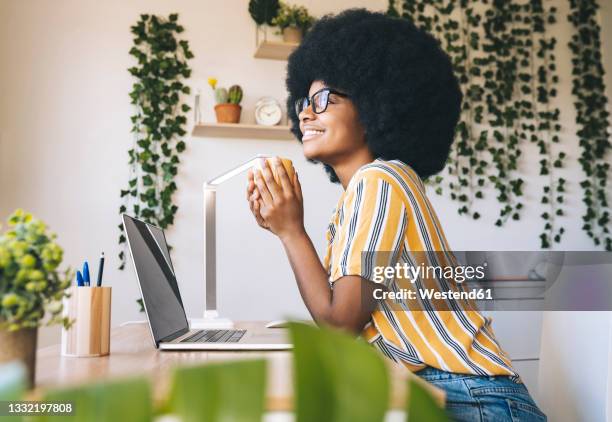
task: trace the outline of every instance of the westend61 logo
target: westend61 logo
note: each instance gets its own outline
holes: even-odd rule
[[[462,283],[467,280],[474,281],[484,280],[486,263],[477,266],[463,265],[446,266],[421,264],[416,266],[405,263],[398,263],[394,266],[376,266],[373,270],[373,281],[379,284],[389,280],[399,281],[408,280],[413,284],[419,280],[428,279],[440,279],[453,280],[458,283]],[[460,291],[449,288],[445,290],[434,288],[426,288],[410,289],[402,288],[385,291],[381,288],[373,289],[373,297],[377,300],[383,300],[388,299],[409,301],[418,299],[427,300],[493,300],[491,288],[478,288],[467,291]]]
[[[374,294],[376,300],[383,300],[390,310],[420,309],[421,305],[430,310],[443,310],[454,309],[459,305],[455,301],[476,300],[478,307],[489,310],[546,311],[612,311],[612,252],[593,251],[428,251],[401,250],[397,251],[364,251],[361,255],[361,276],[378,284]],[[372,289],[364,289],[365,299],[372,301]]]
[[[486,264],[475,266],[467,265],[449,266],[427,265],[420,264],[416,266],[405,263],[398,263],[394,266],[376,266],[373,270],[373,281],[377,283],[381,283],[388,279],[408,279],[413,283],[417,280],[423,278],[439,278],[452,279],[457,282],[461,283],[467,280],[483,280],[485,277],[485,270]]]

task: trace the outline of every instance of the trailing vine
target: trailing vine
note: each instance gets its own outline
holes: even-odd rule
[[[192,74],[186,60],[194,58],[187,41],[176,39],[185,30],[178,22],[178,14],[170,14],[168,18],[143,14],[138,22],[131,27],[134,45],[128,53],[138,61],[136,65],[127,69],[136,79],[129,94],[136,113],[131,118],[134,143],[128,152],[130,168],[130,176],[127,188],[122,190],[120,194],[123,199],[119,212],[124,213],[129,211],[132,215],[165,229],[174,222],[174,217],[178,208],[172,201],[172,195],[177,189],[174,179],[178,171],[179,157],[186,147],[185,141],[179,139],[186,134],[184,127],[187,121],[185,115],[191,108],[181,101],[182,94],[189,94],[191,89],[182,82]],[[119,244],[125,244],[126,240],[123,225],[120,224]],[[119,254],[121,270],[125,265],[125,253],[123,249]]]
[[[460,69],[460,81],[465,84],[465,100],[463,104],[464,111],[459,126],[460,138],[456,147],[455,172],[460,188],[467,188],[467,193],[461,192],[456,198],[465,203],[458,210],[460,214],[467,213],[471,215],[473,219],[478,219],[481,215],[476,211],[472,211],[473,202],[484,197],[482,189],[486,183],[485,179],[487,163],[483,155],[486,149],[488,134],[488,130],[483,128],[484,90],[481,85],[482,75],[481,66],[487,64],[488,60],[480,55],[481,45],[481,36],[478,30],[483,17],[474,10],[474,2],[460,1],[459,6],[460,19],[458,25],[461,43],[459,49],[459,60],[456,68]],[[452,193],[450,198],[455,199]],[[459,161],[463,163],[459,166]],[[455,186],[451,184],[451,189]]]
[[[528,88],[521,86],[520,69],[525,63],[523,40],[524,30],[516,24],[521,18],[519,6],[506,0],[495,0],[485,14],[484,28],[486,41],[482,48],[490,57],[490,67],[484,72],[487,110],[490,117],[488,122],[492,129],[493,141],[487,145],[497,172],[489,177],[498,193],[497,200],[503,205],[495,225],[502,226],[510,216],[515,220],[519,220],[523,203],[519,201],[523,193],[523,179],[515,176],[518,168],[518,159],[521,154],[520,142],[524,137],[520,130],[521,109],[524,105],[521,96],[529,93]],[[531,75],[521,74],[528,81]]]
[[[484,198],[484,188],[492,186],[496,191],[501,208],[495,224],[502,227],[508,219],[519,220],[524,205],[522,201],[524,184],[520,167],[524,144],[528,140],[537,145],[540,156],[540,173],[545,179],[541,201],[544,211],[541,215],[544,227],[540,236],[542,248],[550,248],[553,240],[559,243],[565,228],[558,226],[557,218],[563,215],[565,179],[555,176],[555,170],[562,167],[566,155],[559,147],[559,109],[552,106],[551,101],[556,96],[558,80],[554,51],[556,41],[546,29],[555,22],[556,7],[544,8],[541,0],[520,3],[507,0],[402,0],[399,11],[395,0],[389,0],[387,14],[411,20],[419,27],[433,34],[451,58],[464,95],[460,120],[456,129],[456,138],[446,165],[448,179],[438,175],[424,181],[435,186],[436,194],[442,194],[445,181],[452,199],[459,202],[458,213],[470,215],[474,219],[480,218],[480,214],[475,208],[475,201]]]
[[[557,75],[555,49],[556,39],[547,35],[546,24],[553,25],[556,21],[556,7],[545,9],[542,0],[533,0],[524,6],[529,13],[529,17],[532,24],[531,39],[531,72],[534,76],[531,90],[533,103],[535,108],[530,115],[534,120],[530,127],[530,141],[536,144],[542,157],[540,161],[540,175],[548,177],[548,184],[544,185],[540,202],[549,208],[540,215],[545,222],[540,238],[542,248],[549,248],[553,240],[558,244],[565,230],[557,225],[558,217],[565,215],[563,209],[566,179],[559,177],[555,177],[555,170],[563,167],[566,154],[560,147],[560,139],[558,134],[561,128],[559,121],[560,109],[551,105],[551,99],[556,97],[559,79]],[[537,71],[534,71],[537,63]]]
[[[445,22],[443,26],[446,51],[451,55],[460,83],[465,93],[460,121],[457,126],[456,134],[458,138],[452,152],[452,157],[449,161],[448,172],[457,179],[449,184],[451,199],[457,200],[462,204],[458,210],[458,214],[469,214],[474,219],[480,218],[480,213],[472,210],[474,201],[483,197],[482,187],[485,186],[485,178],[487,163],[482,157],[486,146],[487,130],[482,128],[483,116],[483,90],[481,86],[481,68],[479,64],[486,64],[487,60],[478,54],[481,47],[481,37],[478,30],[482,17],[474,8],[475,2],[460,1],[456,2],[452,1],[449,5],[436,7],[437,12],[443,16],[453,11],[452,3],[456,3],[458,16],[457,20],[448,17],[442,18]]]
[[[583,190],[583,201],[586,207],[586,211],[582,218],[584,223],[582,228],[593,240],[596,246],[603,245],[607,251],[612,251],[612,241],[610,233],[610,207],[606,190],[608,185],[608,176],[610,168],[609,153],[611,146],[609,138],[609,114],[606,109],[607,100],[603,78],[604,73],[601,56],[600,29],[597,19],[598,6],[596,0],[569,0],[570,12],[567,19],[575,26],[576,31],[568,45],[572,53],[572,68],[573,85],[572,92],[575,98],[576,118],[581,155],[579,161],[586,177],[580,184]]]
[[[446,163],[446,167],[453,180],[448,183],[451,198],[464,204],[458,209],[459,214],[469,213],[473,199],[473,169],[468,163],[470,155],[476,153],[472,146],[472,124],[475,120],[471,118],[474,103],[471,99],[472,93],[477,95],[477,91],[472,91],[471,76],[468,61],[470,46],[461,41],[457,46],[456,41],[462,40],[463,32],[466,26],[460,26],[458,22],[450,17],[456,2],[452,1],[445,5],[439,1],[428,2],[412,0],[404,0],[401,17],[411,20],[417,26],[434,35],[438,40],[442,40],[444,49],[450,56],[455,72],[465,94],[462,104],[461,117],[457,125],[455,132],[456,141]],[[442,184],[444,180],[442,176],[438,175],[425,181],[434,185],[437,193],[442,195]],[[477,212],[472,215],[475,219],[480,217]]]

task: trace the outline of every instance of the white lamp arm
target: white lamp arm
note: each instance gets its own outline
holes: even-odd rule
[[[232,328],[233,324],[231,320],[219,317],[217,309],[216,257],[216,189],[218,185],[246,171],[254,166],[260,158],[267,158],[271,155],[258,154],[257,156],[230,170],[218,176],[203,183],[203,204],[204,218],[203,222],[204,232],[204,255],[205,295],[204,316],[202,320],[198,320],[192,319],[191,324],[192,328]]]

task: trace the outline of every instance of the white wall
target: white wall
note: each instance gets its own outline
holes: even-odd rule
[[[539,403],[546,412],[549,420],[562,422],[585,421],[612,421],[612,390],[610,375],[612,371],[612,312],[545,312],[542,330],[542,345],[539,372]]]
[[[177,11],[195,55],[191,87],[204,89],[205,118],[213,121],[212,98],[204,80],[210,76],[217,76],[221,85],[240,83],[245,92],[243,121],[252,121],[252,106],[259,97],[269,94],[285,102],[285,62],[254,59],[255,27],[247,11],[247,1],[182,0],[178,1],[91,1],[87,0],[23,1],[0,0],[0,214],[3,218],[16,207],[26,208],[51,224],[66,252],[66,263],[76,268],[87,257],[94,267],[101,249],[109,256],[105,279],[114,287],[113,324],[140,318],[135,301],[138,296],[133,270],[116,271],[119,194],[128,177],[126,150],[131,146],[129,90],[133,81],[126,69],[133,64],[128,53],[132,39],[129,29],[141,13],[166,14]],[[306,226],[321,255],[324,247],[324,232],[341,188],[328,182],[322,169],[303,160],[298,142],[188,138],[188,148],[183,157],[175,199],[179,207],[175,226],[168,233],[170,243],[176,247],[173,258],[189,315],[198,316],[203,305],[201,215],[201,182],[262,151],[293,158],[304,188]],[[218,196],[218,272],[221,312],[235,319],[270,319],[291,315],[307,317],[280,242],[255,225],[244,198],[245,180],[234,180],[222,186]],[[527,144],[521,171],[529,176],[525,194],[528,204],[520,222],[510,222],[504,229],[494,226],[499,207],[492,192],[480,206],[482,217],[478,222],[457,215],[455,202],[430,194],[452,248],[456,250],[538,250],[541,225],[539,202],[542,180],[536,176],[538,154]],[[559,100],[568,165],[564,177],[572,182],[568,187],[564,240],[559,249],[593,249],[591,240],[581,231],[581,193],[577,182],[582,176],[576,161],[579,152],[574,132],[568,50],[564,47],[570,32],[564,16],[567,2],[558,0],[560,12],[558,25],[560,76]],[[301,0],[317,16],[356,5],[384,10],[388,1],[344,0],[340,1]]]

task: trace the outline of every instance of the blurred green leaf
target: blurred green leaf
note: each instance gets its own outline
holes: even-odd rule
[[[443,409],[439,407],[439,406],[431,395],[420,383],[413,379],[409,380],[409,396],[407,400],[407,409],[408,421],[445,422],[449,422],[450,420]]]
[[[296,404],[296,421],[301,422],[374,422],[383,420],[388,406],[389,392],[389,384],[387,368],[381,357],[370,345],[347,334],[330,328],[320,328],[298,323],[290,323],[290,330],[294,347],[294,373]]]
[[[180,416],[182,422],[228,422],[232,421],[249,422],[261,422],[263,413],[265,396],[266,360],[246,360],[233,362],[192,367],[183,367],[176,369],[171,390],[168,410]]]
[[[74,409],[73,415],[42,416],[34,419],[35,421],[64,422],[117,422],[121,421],[140,422],[148,422],[152,420],[152,402],[149,384],[145,378],[134,378],[125,380],[91,384],[67,389],[50,391],[44,396],[44,401],[72,402]]]

